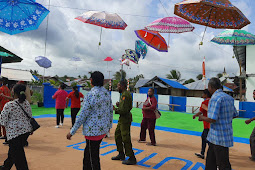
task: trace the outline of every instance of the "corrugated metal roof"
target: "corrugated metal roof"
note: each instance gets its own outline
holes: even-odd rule
[[[135,86],[135,88],[137,88],[141,87],[149,81],[149,79],[139,79]]]
[[[170,86],[174,88],[181,89],[189,90],[188,89],[188,87],[186,87],[178,82],[176,81],[175,81],[168,79],[160,78],[159,76],[159,79],[163,81]]]
[[[167,88],[168,87],[163,84],[159,82],[155,81],[153,82],[159,86],[159,87],[163,88]]]
[[[14,69],[6,68],[2,68],[1,71],[1,76],[4,77],[8,78],[9,80],[22,81],[29,81],[29,82],[33,80],[35,80],[35,79],[31,73],[29,72],[31,71],[22,70]]]
[[[204,82],[202,80],[198,80],[198,81],[193,82],[186,85],[185,86],[190,90],[204,90]],[[223,86],[223,91],[228,92],[233,92],[233,90],[225,86]],[[208,86],[209,80],[206,80],[206,88],[208,88]]]

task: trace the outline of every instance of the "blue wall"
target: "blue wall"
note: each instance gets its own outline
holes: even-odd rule
[[[181,112],[186,112],[186,105],[187,101],[186,97],[180,97],[170,96],[169,104],[172,104],[181,105],[179,106],[174,107],[174,111]]]
[[[147,94],[149,89],[153,87],[142,87],[140,88],[139,89],[139,93],[146,94]],[[157,90],[158,89],[154,88],[154,93],[157,94]]]
[[[44,86],[44,97],[43,95],[44,102],[43,100],[44,104],[45,109],[46,108],[55,107],[55,101],[56,100],[52,99],[52,97],[58,89],[57,89],[50,85],[52,84],[48,83],[45,83],[43,84]],[[69,90],[67,92],[69,93],[73,90]],[[70,107],[70,103],[71,103],[69,100],[69,105]]]
[[[255,112],[252,111],[255,111],[255,103],[253,102],[239,102],[239,110],[246,110],[245,112],[241,111],[238,113],[240,114],[239,117],[250,118],[255,117]]]

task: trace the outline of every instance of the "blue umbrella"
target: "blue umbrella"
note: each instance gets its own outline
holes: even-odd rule
[[[52,63],[48,58],[41,56],[39,56],[35,58],[35,61],[40,67],[47,68],[51,67],[51,63]]]
[[[38,3],[37,3],[33,0],[6,0],[4,1],[0,1],[0,31],[4,32],[8,34],[12,35],[23,32],[37,29],[46,16],[48,15],[49,11],[45,7]]]

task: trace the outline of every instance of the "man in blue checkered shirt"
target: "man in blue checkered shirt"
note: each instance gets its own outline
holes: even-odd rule
[[[229,159],[229,147],[233,147],[233,135],[232,120],[238,116],[237,110],[234,105],[234,99],[230,96],[223,92],[220,80],[217,78],[213,78],[209,80],[208,89],[212,95],[208,108],[208,117],[203,116],[199,116],[199,121],[203,121],[210,122],[211,126],[207,139],[209,142],[209,148],[207,153],[206,164],[205,170],[217,170],[217,166],[221,170],[231,170],[231,165]]]

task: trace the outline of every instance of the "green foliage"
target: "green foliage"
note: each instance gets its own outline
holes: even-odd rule
[[[32,97],[31,98],[34,104],[35,103],[37,102],[42,103],[43,101],[43,97],[42,93],[36,92],[34,92]]]
[[[198,74],[200,75],[197,75],[196,79],[197,77],[197,80],[202,80],[203,78],[203,74]]]
[[[218,73],[217,76],[219,78],[223,77],[223,74],[222,73]]]
[[[191,78],[191,79],[185,81],[184,84],[184,85],[187,84],[194,82],[195,82],[195,80]]]
[[[33,81],[28,84],[33,85],[42,86],[43,85],[43,81],[41,80],[36,81],[38,80],[31,80]]]
[[[59,83],[61,82],[57,81],[51,79],[50,78],[49,83],[54,86],[59,86],[61,84]]]
[[[114,76],[114,80],[118,80],[118,83],[121,79],[121,73],[124,80],[125,78],[126,80],[126,72],[123,70],[119,70],[121,71],[117,71],[113,76]]]
[[[78,85],[78,83],[76,82],[74,82],[70,85],[73,87]]]
[[[181,78],[181,73],[179,71],[175,70],[171,70],[170,72],[171,73],[166,75],[167,79],[176,79],[178,82],[184,80],[182,79]]]

